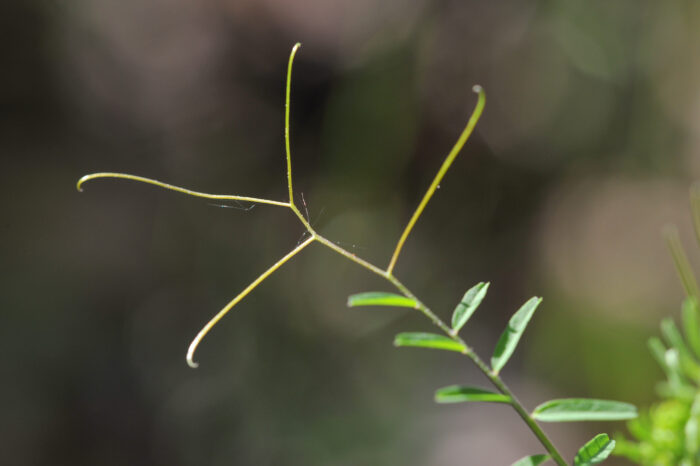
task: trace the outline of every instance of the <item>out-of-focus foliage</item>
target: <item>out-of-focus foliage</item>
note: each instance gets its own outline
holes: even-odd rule
[[[669,247],[680,278],[688,295],[682,306],[683,335],[671,318],[665,318],[661,324],[662,340],[656,337],[649,339],[649,347],[652,354],[666,375],[666,380],[658,384],[657,390],[664,400],[651,405],[639,418],[629,421],[628,428],[635,441],[625,439],[622,435],[618,435],[618,446],[614,453],[646,466],[694,466],[700,464],[700,309],[698,302],[698,285],[683,248],[675,230],[671,229],[667,233]],[[700,230],[697,222],[700,218],[700,198],[695,187],[691,192],[691,205],[696,228],[696,235],[700,243]]]
[[[615,454],[624,456],[642,465],[655,466],[693,466],[700,463],[700,353],[691,350],[671,320],[667,320],[662,323],[662,332],[665,338],[665,343],[657,338],[650,339],[649,344],[651,351],[667,375],[666,381],[659,384],[658,391],[664,400],[654,404],[638,418],[630,421],[627,427],[637,442],[628,440],[618,434],[618,444]],[[700,330],[697,324],[700,312],[696,296],[686,298],[683,309],[686,336],[688,340],[696,338]]]
[[[697,446],[700,439],[698,432],[698,404],[697,399],[686,397],[671,397],[671,398],[654,404],[648,408],[648,412],[641,414],[639,418],[628,423],[628,428],[635,441],[627,440],[619,434],[616,439],[617,445],[614,454],[626,457],[638,464],[661,466],[692,466],[698,464],[699,459]]]

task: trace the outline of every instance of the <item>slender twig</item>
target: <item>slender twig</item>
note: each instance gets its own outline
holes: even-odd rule
[[[281,202],[267,199],[230,195],[217,195],[194,191],[147,178],[119,173],[98,173],[87,175],[80,179],[77,184],[78,190],[82,192],[82,184],[89,180],[100,178],[118,178],[142,182],[201,198],[244,201],[273,205],[289,208],[293,212],[310,236],[252,282],[213,317],[200,331],[189,346],[186,359],[188,364],[195,369],[198,365],[193,359],[195,351],[204,337],[229,311],[275,271],[313,242],[318,242],[340,255],[388,281],[405,296],[417,303],[417,309],[450,338],[464,346],[463,354],[469,358],[500,392],[509,398],[509,403],[530,429],[558,465],[566,466],[566,462],[551,441],[497,373],[487,366],[467,343],[393,275],[395,264],[407,238],[449,168],[471,134],[483,110],[485,103],[485,95],[481,87],[475,86],[474,91],[478,93],[478,102],[465,128],[454,146],[446,158],[404,230],[400,238],[387,268],[383,269],[350,252],[317,233],[295,204],[293,194],[289,125],[291,77],[293,61],[300,44],[296,43],[290,55],[287,73],[285,100],[285,140],[289,202]]]
[[[465,144],[472,132],[483,111],[485,104],[485,94],[481,86],[476,85],[472,88],[478,95],[478,100],[475,108],[466,126],[455,144],[447,156],[424,196],[405,228],[397,244],[387,269],[390,274],[393,270],[397,260],[407,238],[429,201],[439,186],[440,182]]]
[[[156,180],[139,176],[121,173],[105,172],[95,173],[83,176],[77,183],[77,187],[78,191],[83,191],[82,185],[86,182],[94,179],[105,178],[112,178],[125,179],[153,185],[166,189],[201,198],[220,200],[233,200],[266,204],[285,207],[289,207],[289,203],[260,198],[232,195],[228,195],[212,194],[195,191],[166,183]]]
[[[285,120],[284,133],[287,169],[288,190],[289,198],[289,203],[293,205],[292,171],[291,162],[290,135],[290,105],[291,83],[292,69],[295,55],[301,44],[297,42],[293,47],[288,62],[286,87],[285,96]]]
[[[480,370],[502,394],[508,396],[510,404],[516,412],[520,416],[552,458],[560,466],[567,466],[567,463],[549,438],[512,392],[500,376],[487,365],[460,336],[453,332],[451,328],[421,301],[388,270],[383,270],[367,262],[346,250],[315,234],[316,238],[325,245],[352,261],[372,272],[383,277],[405,296],[417,303],[419,311],[423,313],[432,323],[443,331],[446,336],[459,343],[465,348],[463,352]]]
[[[186,358],[188,365],[193,368],[197,368],[199,364],[193,361],[194,354],[199,344],[204,337],[232,308],[268,277],[313,241],[313,236],[302,243],[291,251],[262,274],[257,279],[252,282],[240,293],[234,298],[211,319],[200,331],[189,346]]]

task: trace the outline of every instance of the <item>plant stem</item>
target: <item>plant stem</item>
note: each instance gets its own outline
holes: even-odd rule
[[[435,177],[405,228],[398,242],[386,271],[391,274],[394,268],[399,255],[406,240],[412,229],[439,185],[444,176],[472,133],[483,111],[485,104],[485,94],[481,86],[473,86],[473,89],[478,95],[478,99],[474,110],[466,126],[457,141],[444,161]]]
[[[96,179],[105,178],[110,178],[123,179],[140,182],[153,185],[158,187],[196,197],[217,200],[231,200],[248,202],[272,205],[284,207],[290,207],[290,203],[261,198],[243,196],[231,195],[212,194],[196,191],[166,183],[157,180],[135,175],[121,173],[107,172],[101,172],[83,176],[77,183],[77,187],[78,191],[82,192],[82,186],[85,182]]]
[[[360,258],[315,232],[312,228],[307,227],[313,238],[348,259],[370,271],[386,279],[405,296],[418,304],[418,309],[435,325],[443,331],[448,337],[464,346],[464,354],[471,360],[501,393],[510,398],[510,404],[547,451],[553,460],[560,466],[567,466],[566,462],[546,434],[519,401],[498,374],[494,373],[488,366],[461,337],[454,332],[451,328],[420,300],[388,270],[383,270]]]
[[[289,204],[293,205],[292,173],[291,162],[290,137],[290,105],[291,83],[292,70],[294,58],[301,44],[297,42],[292,49],[289,59],[288,64],[285,97],[285,120],[284,133],[287,169],[288,192],[289,196]]]
[[[84,182],[100,178],[118,178],[141,182],[201,198],[245,201],[287,207],[294,213],[311,236],[292,250],[252,282],[212,318],[200,331],[191,343],[187,353],[187,364],[196,369],[198,365],[193,359],[194,353],[203,338],[229,311],[255,288],[273,273],[312,242],[318,242],[351,261],[388,281],[400,292],[417,303],[419,311],[450,338],[464,346],[464,353],[486,376],[501,393],[509,397],[511,405],[538,439],[555,462],[561,466],[567,465],[559,452],[539,426],[513,394],[498,374],[494,373],[469,345],[400,281],[395,277],[390,269],[382,269],[339,246],[316,232],[294,203],[291,197],[289,203],[280,202],[267,199],[230,195],[220,195],[198,192],[147,178],[128,174],[104,172],[87,175],[80,179],[77,186],[80,191]],[[291,196],[291,177],[288,184]],[[404,235],[411,231],[407,228]]]
[[[547,436],[510,390],[497,373],[491,370],[464,340],[393,275],[395,264],[408,236],[451,165],[471,134],[483,110],[485,103],[485,95],[480,86],[474,86],[474,91],[478,93],[478,102],[466,126],[444,162],[404,230],[394,251],[387,269],[382,269],[376,266],[341,247],[317,233],[295,204],[293,197],[292,174],[289,129],[291,76],[294,57],[301,44],[297,43],[293,48],[288,63],[285,100],[285,143],[289,202],[281,202],[267,199],[230,195],[218,195],[194,191],[140,176],[118,173],[97,173],[84,176],[77,183],[78,190],[82,192],[82,184],[87,181],[99,178],[118,178],[141,182],[201,198],[244,201],[286,207],[294,213],[311,236],[297,246],[252,282],[212,318],[200,331],[191,343],[187,353],[187,363],[194,368],[199,365],[193,361],[194,352],[203,338],[219,320],[255,288],[274,272],[312,242],[316,241],[388,281],[405,296],[416,302],[419,310],[451,339],[461,344],[465,348],[463,352],[487,377],[502,394],[509,397],[511,405],[538,439],[558,466],[566,466],[566,462]],[[684,254],[677,253],[674,257],[683,259],[687,263]],[[697,294],[697,286],[693,280],[694,287],[686,286]]]
[[[513,408],[523,420],[557,464],[561,466],[567,466],[566,462],[548,437],[545,433],[513,394],[505,383],[498,374],[494,373],[488,366],[461,337],[460,337],[443,321],[392,275],[390,275],[389,280],[400,291],[407,297],[414,300],[418,303],[420,311],[427,317],[449,337],[463,345],[465,348],[464,354],[471,360],[501,393],[509,397],[510,403]]]
[[[216,323],[222,318],[240,301],[262,282],[278,269],[312,242],[315,238],[311,237],[299,245],[269,268],[234,298],[222,309],[204,326],[193,340],[189,346],[186,358],[188,365],[193,368],[197,368],[199,364],[193,361],[194,353],[201,341]]]
[[[528,411],[526,411],[522,405],[509,388],[498,375],[491,373],[485,373],[491,381],[499,390],[503,394],[511,398],[511,405],[521,418],[535,435],[554,461],[560,466],[567,466],[567,463],[546,434],[532,417]]]
[[[289,207],[298,218],[311,236],[307,241],[315,240],[337,253],[388,281],[405,296],[415,301],[418,305],[418,310],[426,316],[432,323],[443,331],[448,337],[464,346],[464,353],[481,371],[501,393],[509,397],[511,406],[523,420],[552,458],[560,466],[567,466],[566,462],[546,434],[514,395],[499,375],[491,370],[488,366],[473,350],[467,343],[393,275],[393,269],[406,239],[447,171],[473,130],[483,110],[485,102],[485,94],[479,86],[475,86],[474,90],[480,94],[475,110],[457,142],[443,163],[432,183],[403,232],[386,270],[382,269],[339,246],[316,232],[294,203],[292,198],[291,169],[288,150],[289,185],[290,199]],[[287,93],[287,113],[289,109],[289,93]],[[292,53],[292,58],[296,50],[296,45]],[[286,126],[288,135],[288,120]],[[289,74],[291,73],[291,60]]]

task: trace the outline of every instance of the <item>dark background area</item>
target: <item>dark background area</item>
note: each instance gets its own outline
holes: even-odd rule
[[[223,305],[296,244],[303,230],[289,211],[269,205],[237,210],[127,181],[94,181],[79,194],[74,185],[82,175],[100,170],[132,173],[199,190],[286,200],[282,99],[287,61],[293,43],[302,41],[293,76],[291,133],[296,196],[303,194],[316,229],[342,246],[380,266],[386,265],[401,231],[468,118],[477,98],[470,88],[480,83],[488,94],[484,116],[409,239],[395,274],[445,320],[468,287],[481,280],[492,282],[489,295],[463,334],[487,358],[508,318],[529,296],[544,296],[543,303],[503,375],[528,408],[553,397],[586,396],[649,403],[660,375],[644,344],[662,316],[677,316],[683,294],[660,235],[663,224],[675,223],[696,264],[686,190],[700,173],[700,6],[696,1],[538,2],[428,1],[145,0],[140,2],[23,0],[0,3],[0,128],[3,276],[0,286],[0,349],[5,363],[0,388],[0,452],[7,465],[405,465],[506,464],[542,449],[516,415],[505,406],[438,406],[431,401],[435,388],[456,383],[486,384],[487,380],[458,355],[391,347],[394,333],[432,330],[417,312],[345,308],[349,293],[391,289],[362,268],[314,244],[261,285],[208,335],[198,351],[199,370],[188,369],[184,356],[190,340]],[[623,423],[545,425],[546,429],[569,458],[593,433],[625,430]]]

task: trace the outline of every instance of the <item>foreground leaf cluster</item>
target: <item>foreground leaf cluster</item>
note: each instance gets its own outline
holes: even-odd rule
[[[468,385],[452,385],[438,389],[435,393],[435,402],[443,404],[470,402],[481,402],[510,404],[518,411],[522,407],[500,379],[499,374],[514,353],[520,340],[542,299],[534,297],[525,302],[512,316],[496,344],[491,359],[491,367],[487,366],[458,335],[485,298],[490,283],[481,282],[469,289],[453,311],[451,328],[446,329],[446,335],[421,332],[399,333],[393,341],[396,347],[411,347],[453,351],[468,355],[492,381],[497,391]],[[550,460],[560,464],[567,464],[534,422],[609,421],[634,419],[637,415],[636,407],[630,404],[616,401],[578,398],[550,400],[541,404],[528,414],[523,413],[523,419],[528,422],[535,433],[542,435],[541,440],[549,453],[532,455],[516,461],[513,466],[535,466]],[[606,434],[599,434],[580,448],[572,464],[579,466],[598,464],[606,459],[614,449],[616,442]],[[420,303],[392,293],[376,292],[366,292],[350,296],[347,302],[349,307],[370,305],[380,307],[420,307]]]

